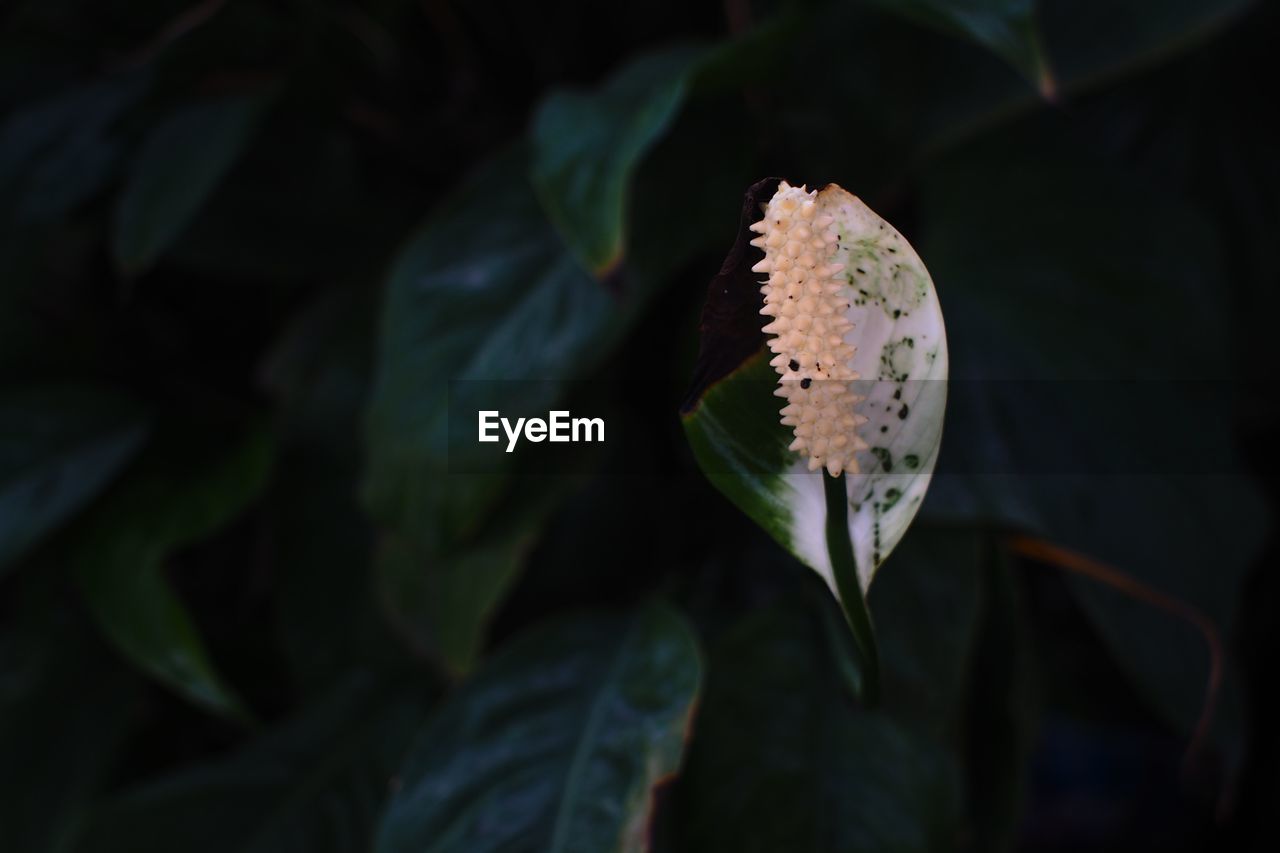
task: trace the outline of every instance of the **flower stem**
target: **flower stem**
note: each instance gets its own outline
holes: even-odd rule
[[[855,696],[866,708],[877,705],[879,690],[879,660],[874,631],[862,588],[858,579],[857,565],[850,538],[848,519],[848,501],[845,476],[831,477],[823,473],[826,504],[826,540],[836,587],[852,637],[855,666],[848,675]]]

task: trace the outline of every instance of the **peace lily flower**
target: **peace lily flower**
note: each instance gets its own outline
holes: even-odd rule
[[[948,370],[945,328],[934,285],[921,259],[903,236],[856,197],[834,183],[813,191],[770,178],[748,191],[740,237],[710,289],[702,326],[702,345],[693,388],[684,408],[684,424],[699,463],[714,484],[794,555],[821,575],[842,603],[855,631],[873,646],[863,597],[875,574],[915,517],[929,484],[940,445]]]

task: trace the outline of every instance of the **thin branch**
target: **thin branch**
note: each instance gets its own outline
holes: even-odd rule
[[[1195,628],[1204,640],[1209,654],[1210,662],[1202,710],[1187,749],[1187,759],[1198,754],[1207,741],[1222,681],[1224,653],[1219,631],[1215,623],[1196,607],[1151,587],[1117,569],[1086,556],[1038,538],[1019,534],[1006,538],[1005,542],[1012,552],[1089,578],[1183,620]]]

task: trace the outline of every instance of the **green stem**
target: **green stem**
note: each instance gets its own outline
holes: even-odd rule
[[[831,477],[823,473],[826,503],[826,537],[835,583],[853,640],[853,649],[858,676],[852,685],[856,696],[866,707],[877,705],[879,690],[879,661],[873,626],[858,577],[856,561],[849,534],[847,489],[844,475]]]

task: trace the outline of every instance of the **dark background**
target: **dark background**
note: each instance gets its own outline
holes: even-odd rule
[[[1280,789],[1272,681],[1278,644],[1274,481],[1250,475],[1275,465],[1274,357],[1280,192],[1271,68],[1280,27],[1275,5],[1224,0],[602,3],[322,2],[81,3],[41,0],[0,6],[0,851],[370,849],[387,794],[427,771],[404,770],[411,737],[442,707],[468,720],[470,678],[516,635],[591,608],[620,619],[655,593],[690,620],[702,646],[704,680],[681,777],[665,787],[647,827],[658,850],[1265,850]],[[864,719],[833,683],[841,647],[825,588],[707,484],[687,451],[677,411],[694,358],[702,299],[736,233],[742,191],[763,175],[846,186],[907,235],[932,272],[948,322],[955,387],[938,478],[918,520],[870,593],[886,670],[885,724],[929,746],[912,768],[848,737]],[[628,426],[626,449],[556,473],[517,467],[508,476],[450,475],[436,439],[447,380],[456,377],[592,381],[560,389],[570,408],[602,407]],[[623,170],[621,251],[583,273],[527,176],[540,156],[608,165],[634,142],[636,171]],[[652,55],[686,69],[678,105],[642,143],[615,75]],[[537,121],[565,91],[582,98],[576,126],[548,137]],[[1211,730],[1197,737],[1210,662],[1206,636],[1222,642]],[[1090,558],[1134,584],[1089,581],[1044,542]],[[1055,408],[999,380],[1075,381]],[[1053,471],[1045,445],[1109,463]],[[1122,383],[1144,383],[1141,406],[1107,406]],[[442,778],[456,811],[484,795]],[[572,214],[607,230],[607,210]],[[1125,458],[1161,460],[1133,475]]]

